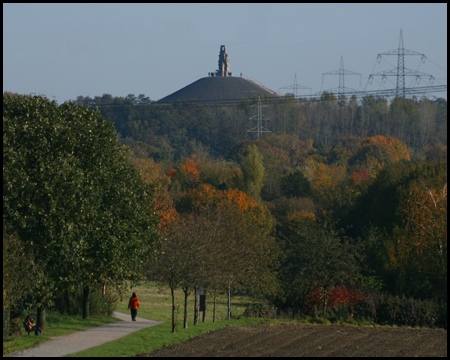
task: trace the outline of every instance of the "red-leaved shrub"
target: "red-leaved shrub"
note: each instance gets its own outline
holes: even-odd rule
[[[345,286],[340,286],[329,289],[326,293],[326,305],[328,309],[332,309],[340,305],[351,305],[356,304],[364,300],[364,296],[360,295],[354,290],[350,290]],[[306,301],[304,309],[306,313],[313,313],[317,310],[323,309],[324,304],[323,293],[320,288],[316,288],[314,292],[306,297]]]

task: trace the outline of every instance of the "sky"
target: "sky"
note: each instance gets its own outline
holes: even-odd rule
[[[281,94],[294,91],[283,87],[293,87],[295,74],[298,84],[312,89],[299,90],[299,95],[308,95],[338,87],[340,76],[321,74],[339,70],[342,55],[344,69],[362,74],[343,77],[346,87],[354,89],[376,90],[396,87],[396,77],[387,77],[384,83],[381,76],[374,76],[372,84],[368,83],[369,75],[397,68],[397,55],[384,55],[377,62],[377,54],[398,49],[400,29],[403,33],[404,48],[425,54],[427,58],[423,64],[420,56],[405,56],[405,67],[434,76],[434,85],[447,85],[447,4],[247,4],[3,4],[3,90],[25,94],[35,93],[44,95],[61,103],[82,96],[101,96],[105,93],[120,96],[145,94],[152,100],[158,100],[217,70],[220,45],[226,45],[232,76],[243,76]],[[405,77],[406,87],[429,85],[429,76],[422,76],[420,84],[415,77]],[[447,98],[446,92],[434,95]]]

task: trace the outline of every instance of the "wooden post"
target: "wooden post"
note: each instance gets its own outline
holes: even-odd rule
[[[203,313],[202,322],[206,322],[207,316],[207,304],[206,295],[206,291],[205,289],[204,296],[205,296],[204,299],[204,308]]]
[[[184,328],[188,328],[188,317],[187,313],[188,301],[188,292],[186,291],[183,293],[185,294],[185,298],[184,313]]]

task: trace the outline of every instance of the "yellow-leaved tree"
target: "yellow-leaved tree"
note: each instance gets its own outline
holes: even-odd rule
[[[412,187],[408,198],[401,203],[398,211],[404,219],[403,226],[394,228],[393,238],[394,242],[389,252],[393,268],[398,270],[400,284],[405,290],[413,295],[428,296],[438,296],[446,299],[447,295],[447,183],[441,189],[428,189],[417,186]]]

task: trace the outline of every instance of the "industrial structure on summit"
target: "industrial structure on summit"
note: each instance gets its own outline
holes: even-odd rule
[[[259,97],[268,97],[275,100],[283,98],[273,91],[266,88],[250,80],[243,77],[233,77],[230,68],[230,60],[225,45],[221,45],[220,50],[217,70],[213,72],[209,72],[207,77],[202,78],[179,90],[159,100],[158,103],[162,104],[166,103],[181,102],[197,103],[199,105],[227,105],[239,103],[244,99],[255,100]]]

